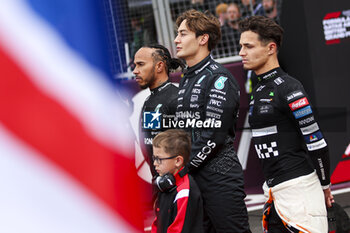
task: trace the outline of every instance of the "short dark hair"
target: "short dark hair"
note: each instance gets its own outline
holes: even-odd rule
[[[221,38],[221,29],[219,20],[212,14],[207,11],[205,13],[193,9],[186,11],[179,16],[176,21],[176,24],[178,28],[185,19],[186,21],[186,25],[189,29],[190,31],[195,32],[196,36],[197,37],[201,35],[207,34],[209,35],[208,48],[210,52],[217,44]]]
[[[153,60],[154,62],[161,61],[165,63],[166,69],[167,74],[169,75],[170,71],[176,70],[179,66],[180,67],[183,69],[185,66],[185,65],[180,59],[172,58],[168,49],[162,45],[158,44],[149,44],[142,47],[147,48],[155,49],[155,50],[152,54]]]
[[[189,160],[191,148],[191,139],[189,133],[183,130],[177,129],[170,129],[156,135],[152,142],[153,146],[153,147],[162,148],[167,153],[171,155],[178,155],[183,157],[184,159],[184,164],[186,164]]]
[[[239,29],[241,33],[245,32],[246,31],[251,31],[257,33],[259,36],[259,40],[264,43],[266,44],[272,41],[276,43],[277,47],[278,51],[279,50],[282,44],[283,34],[284,31],[281,26],[276,23],[273,19],[263,16],[251,16],[240,21],[239,25]]]

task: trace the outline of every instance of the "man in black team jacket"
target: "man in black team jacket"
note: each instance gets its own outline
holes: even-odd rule
[[[217,43],[221,35],[219,22],[214,16],[193,10],[189,10],[177,18],[178,34],[175,40],[177,48],[177,56],[184,59],[188,66],[183,78],[180,83],[179,87],[178,106],[176,114],[178,121],[178,126],[186,128],[191,132],[192,141],[190,162],[178,174],[183,175],[189,172],[195,179],[201,191],[203,197],[205,220],[204,227],[206,232],[250,232],[246,207],[244,201],[245,195],[242,169],[236,153],[233,147],[233,143],[235,134],[234,127],[237,118],[239,103],[239,86],[230,72],[210,57],[210,52]]]
[[[249,122],[252,129],[252,134],[257,154],[261,162],[265,178],[264,191],[268,199],[266,203],[263,219],[263,226],[267,232],[328,232],[327,221],[326,205],[330,207],[334,201],[329,187],[330,183],[330,167],[328,147],[324,137],[316,121],[307,95],[301,83],[284,72],[278,65],[277,53],[282,41],[283,29],[270,18],[255,16],[240,22],[241,37],[240,42],[242,47],[239,54],[242,58],[243,65],[245,69],[253,70],[257,76],[258,82],[252,92],[249,113]]]
[[[149,45],[141,48],[137,51],[134,58],[135,68],[133,72],[135,74],[135,78],[139,85],[143,89],[150,88],[151,94],[146,100],[142,108],[141,115],[141,125],[140,144],[145,158],[151,169],[152,176],[156,175],[153,164],[152,155],[152,140],[159,132],[163,131],[162,127],[148,127],[147,123],[153,123],[151,122],[144,122],[145,114],[150,113],[151,116],[156,118],[152,120],[162,119],[158,117],[167,117],[175,114],[177,103],[178,88],[168,81],[168,77],[170,70],[174,70],[180,66],[184,66],[180,60],[172,58],[167,48],[161,45]],[[154,124],[157,122],[162,123],[159,121],[155,121]]]

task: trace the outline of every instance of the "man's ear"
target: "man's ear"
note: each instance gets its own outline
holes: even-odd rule
[[[208,43],[209,39],[209,35],[207,34],[202,34],[204,35],[199,36],[200,40],[200,42],[199,40],[200,45],[206,45],[204,44]]]
[[[158,61],[155,67],[156,67],[156,71],[157,73],[161,73],[165,68],[165,66],[164,62],[160,61]]]
[[[268,45],[268,54],[271,55],[275,53],[277,53],[277,46],[275,42],[270,42]]]

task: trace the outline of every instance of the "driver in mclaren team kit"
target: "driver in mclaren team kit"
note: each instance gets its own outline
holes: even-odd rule
[[[240,21],[241,37],[240,41],[241,47],[239,55],[241,55],[244,69],[253,70],[257,76],[258,82],[252,91],[249,112],[249,122],[252,129],[252,134],[257,154],[261,162],[264,175],[266,180],[263,187],[267,201],[264,208],[263,225],[265,232],[328,232],[326,205],[330,207],[334,201],[330,189],[330,165],[328,147],[325,139],[313,114],[309,99],[301,83],[284,72],[279,66],[277,53],[281,45],[283,29],[271,19],[261,16],[254,16]]]
[[[191,132],[192,141],[190,161],[178,174],[182,176],[189,172],[194,178],[199,187],[202,194],[204,209],[204,226],[205,232],[233,232],[237,233],[250,232],[249,227],[247,211],[244,200],[245,197],[243,175],[242,169],[233,145],[235,133],[234,128],[237,117],[239,105],[239,86],[232,74],[220,64],[214,61],[210,56],[210,52],[215,46],[220,38],[220,23],[215,16],[190,9],[177,18],[178,34],[174,41],[177,47],[177,56],[185,60],[188,66],[181,81],[179,86],[178,105],[176,115],[178,119],[178,126],[186,128]]]

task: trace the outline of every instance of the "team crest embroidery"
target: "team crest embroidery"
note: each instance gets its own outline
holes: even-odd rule
[[[227,79],[227,77],[221,76],[220,76],[217,81],[216,81],[214,85],[216,89],[220,90],[224,88],[225,86],[225,82]]]

